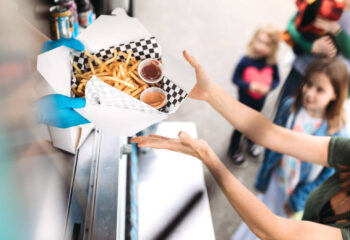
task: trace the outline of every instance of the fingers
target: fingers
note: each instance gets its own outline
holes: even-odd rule
[[[54,41],[48,41],[44,43],[41,50],[41,53],[44,53],[51,50],[52,48],[52,42]]]
[[[315,44],[314,53],[326,56],[331,58],[335,57],[337,53],[337,49],[331,37],[329,36],[324,36],[315,41]]]
[[[58,98],[56,102],[57,102],[59,108],[73,108],[77,109],[80,108],[84,108],[86,104],[86,99],[84,98],[73,98],[62,95],[60,95],[56,94],[58,95],[57,98]]]
[[[130,140],[131,143],[135,143],[139,145],[140,147],[142,146],[146,147],[147,146],[151,146],[155,144],[153,143],[158,143],[155,141],[160,139],[153,138],[148,136],[138,136],[140,137],[135,137]]]
[[[85,48],[83,44],[78,40],[73,38],[68,38],[70,39],[62,39],[62,45],[63,45],[70,48],[74,49],[78,51],[84,51]]]
[[[140,137],[134,137],[130,139],[130,142],[133,143],[138,143],[136,144],[141,143],[143,142],[141,141],[145,140],[143,138],[145,137],[142,136],[138,136]]]
[[[73,98],[69,97],[59,94],[50,94],[45,96],[38,100],[36,104],[38,105],[38,107],[50,110],[53,109],[58,109],[77,108],[84,108],[86,104],[86,102],[85,98]]]
[[[337,49],[334,43],[332,42],[334,41],[329,38],[329,41],[327,38],[327,41],[325,45],[325,50],[327,57],[328,57],[332,58],[336,56],[337,50]]]
[[[203,141],[191,138],[187,133],[183,132],[178,132],[179,139],[165,137],[153,134],[149,136],[143,136],[135,137],[131,139],[131,143],[137,143],[138,147],[149,147],[157,149],[165,149],[190,155],[195,157],[200,158],[201,154],[206,156],[208,145]]]
[[[192,56],[188,54],[186,50],[184,50],[183,53],[183,55],[187,61],[188,61],[191,66],[197,70],[198,69],[201,67],[197,60]]]
[[[331,37],[327,35],[327,36],[322,37],[321,40],[328,43],[331,42],[332,43],[333,42],[331,38],[329,38]]]
[[[164,137],[163,137],[156,135],[152,135],[154,136],[143,136],[135,137],[130,140],[132,142],[130,143],[145,144],[152,144],[167,141],[171,139]]]
[[[143,136],[135,137],[130,140],[131,143],[135,143],[140,147],[149,147],[159,149],[166,149],[174,151],[180,151],[181,153],[181,145],[177,139],[173,139],[162,137],[157,135],[153,137],[151,136]]]
[[[149,137],[151,137],[165,140],[170,140],[170,138],[158,135],[154,134],[150,134]]]
[[[181,130],[178,134],[179,139],[181,143],[185,144],[185,145],[193,147],[195,144],[194,139],[190,137],[191,136],[187,133],[182,131]]]
[[[192,67],[194,67],[194,63],[192,57],[188,54],[186,50],[183,50],[183,55],[185,59],[189,62]]]
[[[84,124],[90,123],[90,121],[85,118],[75,111],[76,110],[70,109],[68,109],[63,111],[66,111],[66,118],[62,120],[61,126],[58,126],[62,128],[67,128]]]
[[[148,135],[150,136],[143,136],[135,137],[130,140],[131,143],[136,143],[141,147],[148,147],[161,148],[165,148],[169,149],[177,145],[181,142],[181,143],[185,143],[185,141],[183,142],[181,140],[175,139],[170,138],[153,134]]]
[[[166,137],[154,134],[150,134],[149,136],[141,136],[132,138],[131,141],[133,143],[141,143],[146,141],[147,140],[171,140],[171,139]]]
[[[65,46],[76,50],[79,51],[83,51],[85,48],[83,44],[78,40],[73,38],[64,38],[54,41],[49,41],[45,42],[41,50],[41,53],[43,53],[54,49],[61,46]]]
[[[331,36],[325,36],[321,38],[320,41],[324,47],[331,47],[335,48],[335,46],[333,40],[329,37]]]
[[[328,55],[329,58],[333,58],[337,55],[337,51],[336,50],[332,50]]]

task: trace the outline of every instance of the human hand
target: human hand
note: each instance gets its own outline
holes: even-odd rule
[[[189,97],[195,99],[200,100],[204,100],[204,101],[208,100],[209,95],[209,91],[215,83],[214,82],[205,70],[198,62],[194,57],[190,55],[185,51],[183,51],[183,54],[185,58],[195,70],[197,83],[196,84],[189,94]]]
[[[260,89],[260,84],[257,82],[251,82],[249,85],[249,89],[250,91],[255,93],[259,93]]]
[[[198,139],[194,139],[190,137],[187,133],[183,132],[179,132],[178,138],[169,138],[157,135],[152,134],[148,136],[141,136],[132,138],[131,141],[133,143],[137,143],[139,147],[149,147],[159,149],[167,149],[173,151],[182,153],[193,156],[203,161],[205,161],[210,154],[214,154],[212,150],[205,140]]]
[[[85,48],[83,44],[78,40],[73,38],[64,38],[54,41],[49,41],[45,42],[41,50],[42,53],[49,51],[61,46],[65,46],[69,48],[71,48],[78,51],[83,51]]]
[[[283,207],[285,212],[289,218],[293,216],[294,214],[294,212],[291,208],[288,202],[286,202]]]
[[[337,33],[341,28],[340,24],[336,21],[331,21],[324,18],[318,17],[317,16],[314,23],[315,27],[319,28],[325,31],[326,32],[333,34],[333,35]]]
[[[268,85],[257,82],[251,82],[249,86],[249,90],[253,92],[257,93],[264,96],[269,92],[270,88],[270,86]]]
[[[313,44],[311,52],[316,55],[319,55],[331,58],[335,57],[337,53],[337,50],[335,45],[332,39],[328,36],[324,36],[320,38],[319,38],[313,42]]]
[[[81,108],[85,107],[86,103],[85,98],[71,98],[63,95],[57,94],[52,94],[43,97],[34,103],[34,120],[38,123],[45,124],[60,128],[66,128],[78,125],[89,123],[89,121],[76,112],[73,108]]]
[[[265,84],[260,84],[259,87],[258,93],[261,95],[265,96],[270,90],[270,86]]]

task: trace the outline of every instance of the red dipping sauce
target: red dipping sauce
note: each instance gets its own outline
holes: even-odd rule
[[[141,68],[140,73],[142,77],[150,81],[154,81],[159,80],[162,74],[162,71],[160,67],[158,66],[158,62],[155,61],[151,61],[151,62]]]

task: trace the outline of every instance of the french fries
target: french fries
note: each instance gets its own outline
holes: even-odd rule
[[[150,86],[150,85],[143,81],[138,75],[137,68],[141,60],[137,60],[132,56],[132,52],[130,50],[128,53],[122,52],[118,52],[114,47],[113,53],[113,57],[104,61],[101,60],[86,51],[83,53],[89,58],[88,63],[90,70],[83,73],[73,61],[73,66],[76,71],[75,76],[78,82],[78,86],[76,88],[72,87],[72,91],[76,96],[81,97],[85,97],[85,87],[90,78],[94,75],[106,83],[124,92],[133,97],[139,99],[142,92]],[[118,60],[118,56],[123,56],[123,60]],[[95,64],[94,66],[93,61]]]

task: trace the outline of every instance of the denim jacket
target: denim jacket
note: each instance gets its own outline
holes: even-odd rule
[[[324,167],[317,177],[311,180],[311,182],[309,178],[311,173],[312,168],[312,164],[302,161],[299,182],[292,194],[289,197],[288,201],[290,206],[294,212],[303,211],[305,203],[308,196],[311,191],[322,183],[334,173],[334,169],[326,167]],[[266,149],[263,162],[258,173],[255,185],[256,189],[261,192],[266,192],[272,175],[273,170],[279,165],[283,155],[279,153]],[[289,118],[294,100],[293,98],[287,98],[282,104],[279,112],[275,119],[274,123],[282,126],[287,127],[287,123]],[[328,130],[328,122],[323,122],[319,128],[315,131],[313,135],[318,136],[328,136],[327,130]],[[336,133],[331,136],[338,136],[347,137],[348,135],[345,128]],[[292,117],[292,121],[290,125],[290,129],[292,129],[297,115],[298,115],[299,111],[297,111]]]

